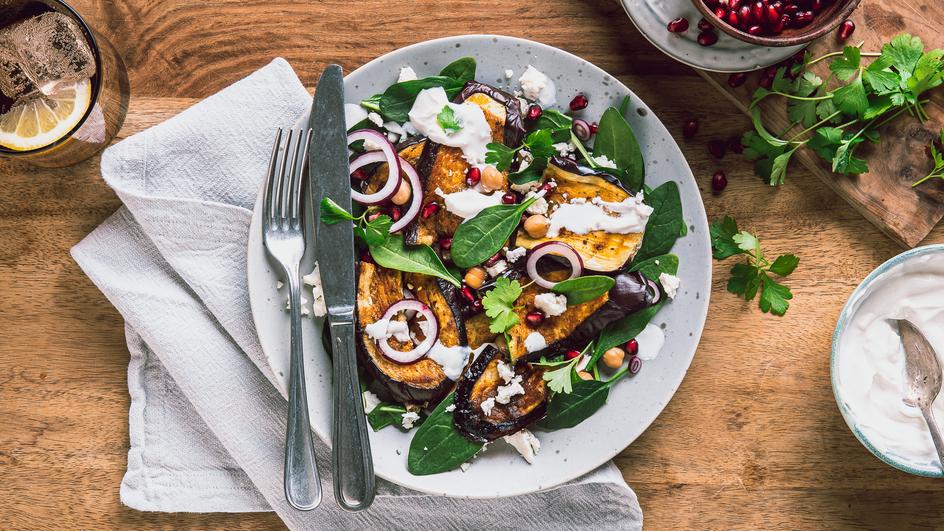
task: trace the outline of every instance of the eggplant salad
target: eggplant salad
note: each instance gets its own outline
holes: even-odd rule
[[[348,212],[327,199],[318,207],[322,224],[351,223],[359,250],[356,311],[358,359],[366,413],[371,428],[413,431],[407,462],[411,474],[426,475],[467,468],[478,453],[498,438],[515,447],[530,464],[540,451],[539,431],[574,428],[604,405],[611,387],[656,356],[665,341],[663,329],[649,320],[677,294],[679,259],[670,252],[677,239],[686,234],[678,186],[672,179],[654,188],[646,186],[643,153],[627,120],[629,99],[595,117],[582,116],[589,102],[583,93],[558,108],[556,87],[550,78],[531,65],[517,78],[507,69],[502,88],[475,81],[476,60],[466,56],[446,66],[439,74],[419,79],[410,67],[401,68],[399,79],[382,93],[346,107],[354,212]]]

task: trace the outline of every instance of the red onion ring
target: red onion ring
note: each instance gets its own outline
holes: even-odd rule
[[[654,293],[653,298],[649,304],[653,305],[657,303],[661,300],[662,293],[660,287],[653,281],[649,279],[645,279],[648,286]]]
[[[427,323],[426,328],[429,332],[421,343],[409,351],[398,351],[391,347],[387,338],[377,341],[378,346],[383,354],[388,358],[396,362],[404,364],[411,363],[425,356],[435,343],[438,335],[438,322],[435,315],[429,307],[415,299],[404,299],[395,303],[388,308],[381,320],[391,321],[399,312],[414,311],[425,318]]]
[[[348,134],[347,141],[350,144],[360,140],[373,142],[380,146],[380,151],[370,151],[356,158],[350,165],[350,173],[354,173],[358,169],[368,164],[385,161],[388,165],[388,180],[381,189],[372,194],[364,194],[352,189],[351,195],[352,199],[362,204],[373,205],[387,200],[395,194],[401,182],[401,174],[400,159],[394,147],[384,135],[376,131],[368,129],[362,129]]]
[[[546,289],[551,289],[556,283],[547,280],[539,275],[537,268],[538,261],[545,255],[552,254],[566,259],[570,264],[572,270],[571,274],[566,280],[574,278],[581,275],[583,270],[583,263],[579,254],[568,244],[558,241],[548,241],[534,247],[529,254],[526,263],[526,270],[530,278],[538,285]]]
[[[411,187],[411,203],[400,219],[390,227],[389,232],[394,233],[406,227],[409,223],[413,221],[420,212],[423,196],[423,190],[421,180],[419,174],[411,164],[402,158],[398,157],[399,161],[400,169],[407,179]]]

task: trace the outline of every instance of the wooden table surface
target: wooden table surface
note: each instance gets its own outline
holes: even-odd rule
[[[944,482],[909,476],[880,463],[849,433],[834,402],[829,379],[830,340],[840,308],[861,278],[900,249],[804,169],[794,168],[785,187],[766,187],[736,154],[717,162],[706,153],[705,141],[742,133],[750,122],[693,71],[663,56],[643,39],[613,0],[523,2],[433,1],[388,3],[375,0],[292,3],[284,0],[103,0],[79,0],[75,7],[115,43],[127,63],[132,89],[131,108],[121,136],[127,136],[162,121],[280,56],[289,60],[309,88],[325,64],[337,61],[348,71],[383,53],[420,40],[456,34],[494,32],[538,40],[584,57],[618,77],[648,103],[679,140],[682,121],[695,115],[702,123],[698,138],[681,144],[701,188],[710,221],[727,214],[758,234],[770,253],[797,252],[801,265],[788,282],[796,296],[786,318],[771,317],[723,290],[731,263],[716,263],[710,311],[701,346],[679,391],[650,429],[616,459],[640,499],[648,528],[926,528],[944,526]],[[120,202],[100,178],[97,157],[70,169],[40,170],[18,162],[0,161],[0,450],[0,528],[164,527],[265,528],[281,526],[274,514],[204,515],[140,513],[121,506],[118,493],[128,450],[126,372],[128,359],[121,317],[72,261],[67,251],[118,207]],[[709,178],[720,167],[726,171],[731,184],[720,196],[710,193]],[[944,243],[944,227],[938,227],[924,243]]]

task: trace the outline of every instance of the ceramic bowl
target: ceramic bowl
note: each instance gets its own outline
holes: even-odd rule
[[[702,0],[691,0],[695,6],[712,25],[731,36],[748,43],[761,46],[774,47],[794,46],[808,43],[828,33],[838,27],[841,22],[848,18],[859,4],[861,0],[837,0],[831,5],[823,9],[816,14],[812,22],[801,28],[789,28],[776,36],[769,36],[753,35],[737,28],[720,19],[708,5]],[[737,1],[739,5],[751,4],[754,0],[731,0]],[[718,4],[717,0],[708,0],[712,4]]]

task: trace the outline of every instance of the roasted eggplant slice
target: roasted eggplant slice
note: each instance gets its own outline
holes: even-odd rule
[[[440,365],[425,357],[408,364],[400,364],[385,357],[376,344],[364,331],[364,327],[382,318],[388,307],[403,298],[403,280],[400,271],[381,268],[369,262],[360,262],[359,267],[357,317],[358,321],[359,346],[358,350],[362,366],[373,378],[387,390],[393,399],[399,402],[423,403],[437,400],[447,393],[453,382],[447,378]],[[390,338],[390,344],[399,350],[408,351],[413,345],[401,344]],[[440,327],[448,329],[454,325],[451,321],[440,321]]]
[[[508,362],[503,353],[493,346],[487,346],[465,371],[456,388],[454,418],[457,429],[467,437],[475,441],[486,442],[514,433],[543,418],[546,413],[549,393],[543,378],[544,369],[522,361],[514,365],[515,376],[520,378],[520,384],[524,392],[511,397],[507,404],[498,403],[495,399],[501,386],[506,385],[498,370],[499,361]],[[482,405],[487,401],[494,405],[483,410]]]
[[[437,193],[437,188],[444,193],[454,193],[467,188],[465,178],[469,165],[463,157],[461,149],[427,141],[416,165],[417,170],[423,180],[424,188],[423,204],[442,203],[442,199]],[[457,98],[457,102],[468,101],[481,107],[492,132],[492,140],[517,146],[524,132],[521,122],[520,104],[513,96],[486,85],[470,82]],[[411,245],[422,244],[433,245],[441,236],[453,234],[463,220],[440,207],[437,212],[426,217],[420,216],[405,229],[405,242]]]
[[[441,279],[421,274],[406,274],[406,285],[416,298],[425,304],[432,310],[440,324],[438,335],[438,339],[444,346],[449,347],[468,344],[465,325],[461,307],[458,298],[458,291],[455,286]]]
[[[587,234],[573,234],[566,230],[554,238],[532,238],[522,229],[517,232],[516,244],[529,250],[542,243],[553,240],[564,242],[573,247],[581,257],[585,268],[594,271],[607,272],[616,271],[633,258],[641,245],[644,233],[617,234],[600,231],[594,231]],[[546,197],[549,203],[561,204],[575,198],[584,198],[588,200],[598,197],[607,202],[620,202],[629,197],[630,193],[623,187],[617,178],[608,174],[583,168],[568,160],[555,157],[548,165],[544,173],[544,179],[555,181],[557,185]]]

